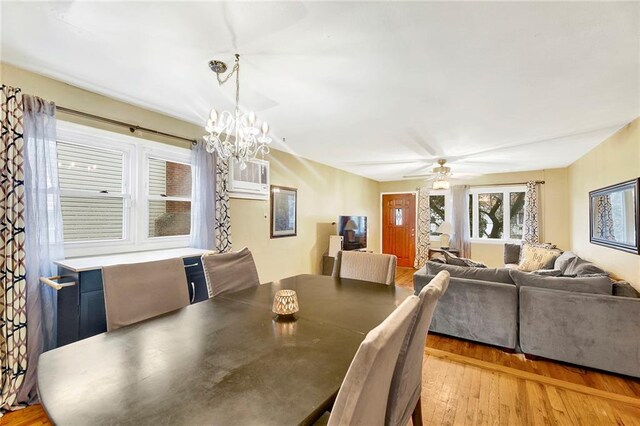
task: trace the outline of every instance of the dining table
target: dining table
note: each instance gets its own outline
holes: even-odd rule
[[[104,333],[45,352],[40,356],[38,366],[38,390],[43,407],[51,420],[57,425],[271,425],[311,424],[331,407],[355,353],[367,333],[381,323],[401,302],[412,294],[411,289],[351,279],[304,274],[221,295],[133,325]],[[283,289],[296,290],[300,310],[291,318],[280,318],[271,311],[275,293]]]

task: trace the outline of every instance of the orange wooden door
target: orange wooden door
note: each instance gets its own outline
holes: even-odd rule
[[[383,253],[396,255],[398,259],[398,266],[409,267],[413,267],[415,254],[415,215],[416,203],[415,194],[383,194],[382,199],[382,219],[383,227],[382,231],[383,239],[382,249]]]

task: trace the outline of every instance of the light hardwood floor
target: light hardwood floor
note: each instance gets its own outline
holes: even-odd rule
[[[423,389],[422,396],[424,424],[446,425],[640,425],[640,380],[638,380],[544,360],[526,360],[523,355],[504,352],[498,348],[439,335],[428,335],[423,367]],[[40,405],[7,414],[0,421],[3,425],[11,426],[26,425],[51,425]],[[410,268],[398,268],[396,283],[401,286],[412,287],[412,277],[414,270]]]

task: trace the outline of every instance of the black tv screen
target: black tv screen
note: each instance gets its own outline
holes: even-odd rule
[[[367,245],[367,216],[339,216],[338,221],[338,235],[343,236],[343,250],[353,250],[366,249]]]

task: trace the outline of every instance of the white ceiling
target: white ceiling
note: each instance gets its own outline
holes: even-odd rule
[[[206,63],[213,57],[231,62],[236,51],[242,54],[241,104],[270,122],[277,148],[379,180],[394,180],[408,174],[426,173],[436,158],[459,159],[451,164],[454,173],[495,173],[567,166],[623,125],[640,115],[640,2],[401,3],[395,2],[324,3],[296,2],[279,3],[81,2],[57,3],[2,3],[2,61],[202,125],[212,105],[219,110],[232,108],[233,84],[219,88]]]

